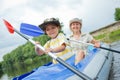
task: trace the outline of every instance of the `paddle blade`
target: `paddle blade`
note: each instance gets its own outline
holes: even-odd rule
[[[21,23],[20,29],[20,33],[21,32],[27,35],[32,36],[34,37],[39,36],[45,33],[44,32],[43,30],[42,30],[38,27],[37,26],[25,23]]]
[[[14,29],[11,24],[7,21],[3,19],[4,23],[5,24],[7,28],[10,33],[14,33]]]

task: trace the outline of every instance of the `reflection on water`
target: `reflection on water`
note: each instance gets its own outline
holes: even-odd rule
[[[11,78],[6,75],[8,74],[4,74],[0,79],[1,80],[11,80]]]

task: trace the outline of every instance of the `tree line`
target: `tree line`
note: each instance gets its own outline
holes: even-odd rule
[[[38,56],[35,52],[33,44],[32,44],[29,42],[27,42],[27,43],[21,46],[20,46],[11,52],[5,55],[4,54],[3,60],[4,61],[0,63],[0,75],[2,75],[4,73],[8,74],[8,76],[15,76],[26,73],[27,72],[31,71],[31,70],[47,63],[51,61],[52,60],[51,57],[50,57],[47,55]],[[41,36],[33,39],[36,41],[40,41],[41,45],[44,45],[46,42],[47,41],[50,39],[47,35],[43,35]]]

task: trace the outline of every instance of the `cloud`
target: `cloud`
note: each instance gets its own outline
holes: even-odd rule
[[[1,0],[1,4],[0,2],[1,7],[0,12],[3,12],[7,10],[7,9],[14,8],[19,5],[23,4],[27,4],[25,3],[29,0],[9,0],[11,1],[7,0]]]
[[[105,0],[93,0],[89,1],[87,0],[83,0],[81,9],[79,9],[78,13],[79,17],[81,15],[82,20],[83,18],[83,28],[82,28],[84,32],[88,32],[98,29],[114,22],[114,15],[115,9],[116,7],[120,7],[120,3],[119,2],[119,6],[117,2],[118,1],[108,0],[103,1]],[[79,13],[83,12],[82,13],[82,14]]]

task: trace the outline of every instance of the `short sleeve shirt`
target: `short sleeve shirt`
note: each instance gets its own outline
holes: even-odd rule
[[[63,33],[59,33],[57,37],[54,39],[49,40],[44,46],[46,48],[50,48],[54,49],[54,48],[58,47],[63,44],[63,43],[68,44],[67,41],[67,40],[64,34]],[[64,49],[63,51],[56,53],[52,53],[59,57],[63,59],[64,60],[65,60],[72,56],[73,54],[72,55],[70,47],[66,45],[65,51]],[[54,61],[53,59],[53,63],[56,63],[55,59]]]
[[[76,52],[75,53],[79,51],[80,50],[86,50],[87,49],[87,45],[82,43],[79,43],[71,41],[70,44],[71,48],[72,46],[72,51]],[[93,38],[90,34],[86,33],[88,34],[81,34],[80,38],[77,40],[80,41],[87,43],[90,43],[93,39]],[[71,40],[75,40],[76,42],[76,40],[72,35],[70,38]]]

